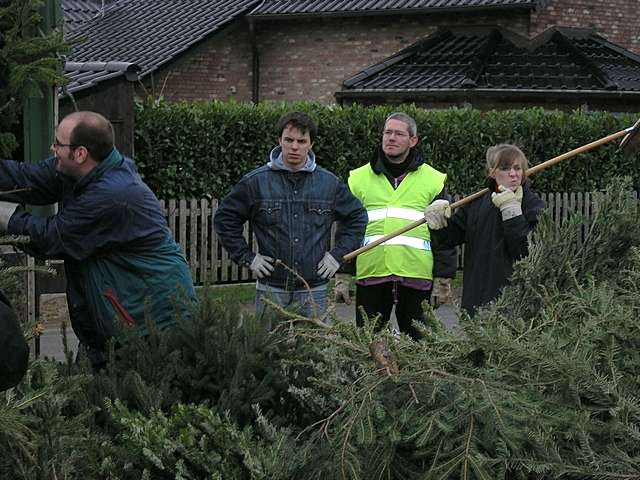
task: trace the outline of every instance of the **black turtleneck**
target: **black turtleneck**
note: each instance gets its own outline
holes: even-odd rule
[[[390,161],[384,154],[382,157],[383,164],[386,170],[392,177],[396,178],[401,176],[406,173],[409,166],[412,160],[411,155],[408,155],[403,162],[399,163],[394,163]]]

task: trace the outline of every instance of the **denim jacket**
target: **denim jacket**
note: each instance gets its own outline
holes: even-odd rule
[[[318,286],[327,282],[317,276],[317,266],[329,247],[332,223],[338,221],[334,247],[329,252],[340,264],[344,255],[358,248],[361,244],[367,221],[367,214],[360,201],[353,196],[346,185],[331,172],[316,165],[314,153],[310,152],[304,167],[297,171],[291,171],[282,163],[280,146],[271,151],[270,163],[246,174],[221,202],[214,218],[215,230],[222,244],[236,263],[249,267],[255,255],[243,236],[243,224],[248,221],[257,241],[259,253],[279,260],[296,272],[307,281],[310,287]],[[282,265],[278,265],[270,276],[260,280],[267,285],[290,290],[305,288],[303,282]]]

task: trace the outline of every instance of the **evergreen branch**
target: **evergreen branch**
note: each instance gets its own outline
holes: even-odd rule
[[[307,281],[294,269],[290,267],[280,259],[276,259],[275,266],[280,265],[295,276],[302,282],[309,294],[309,298],[312,300],[313,314],[314,318],[318,318],[317,311],[317,304],[313,301],[311,293],[311,288]]]
[[[361,401],[356,414],[351,416],[347,421],[346,430],[342,444],[341,455],[341,470],[343,474],[343,478],[347,478],[346,473],[344,468],[346,463],[346,454],[348,442],[351,436],[351,433],[356,420],[360,414],[365,404],[367,397],[371,400],[371,392],[377,388],[381,383],[386,380],[386,376],[382,379],[375,383],[371,387],[367,389]]]
[[[333,420],[348,406],[352,403],[360,392],[356,392],[351,395],[349,399],[345,402],[329,416],[310,425],[301,431],[295,439],[299,439],[302,435],[302,434],[319,425],[323,425],[320,430],[325,438],[329,439],[328,429],[331,422]],[[377,380],[374,385],[368,388],[365,393],[369,393],[375,389],[379,385],[387,379],[385,376],[384,378]],[[368,373],[361,376],[352,382],[352,387],[354,387],[362,380],[370,376],[370,374]]]
[[[1,113],[15,102],[15,98],[13,97],[12,97],[1,107],[0,108],[0,113]]]
[[[463,471],[463,476],[464,480],[468,480],[468,461],[470,449],[471,440],[473,432],[474,424],[474,417],[472,414],[470,417],[470,422],[468,432],[467,440],[465,448],[464,460]]]
[[[322,328],[327,329],[332,329],[331,325],[325,323],[318,319],[306,317],[302,315],[287,310],[280,305],[269,299],[263,298],[264,303],[265,303],[278,312],[278,313],[287,318],[287,322],[291,323],[300,322],[307,322],[315,325]],[[278,329],[279,325],[274,328],[274,331]]]

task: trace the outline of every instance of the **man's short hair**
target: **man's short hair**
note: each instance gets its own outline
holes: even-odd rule
[[[408,132],[412,137],[417,135],[417,126],[416,122],[412,117],[407,114],[403,112],[394,112],[387,117],[385,121],[385,128],[388,121],[393,120],[397,120],[402,122],[408,125]]]
[[[279,139],[281,137],[283,132],[286,127],[295,128],[301,131],[303,134],[307,132],[309,133],[311,143],[313,143],[317,132],[317,125],[308,115],[302,112],[290,112],[280,117],[276,125],[276,130]]]
[[[114,147],[115,137],[113,126],[110,121],[103,116],[95,112],[85,111],[73,112],[68,116],[77,121],[71,132],[70,137],[70,144],[78,146],[84,146],[89,152],[94,161],[101,162],[110,154]]]

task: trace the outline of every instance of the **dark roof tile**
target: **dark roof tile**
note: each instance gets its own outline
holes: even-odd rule
[[[109,4],[99,16],[85,22],[68,34],[68,40],[74,43],[73,52],[69,57],[69,61],[78,62],[93,61],[106,62],[117,61],[134,63],[140,67],[142,76],[156,69],[247,11],[256,4],[258,0],[191,0],[187,1],[163,0],[120,0]]]
[[[474,27],[469,28],[443,29],[345,81],[341,95],[351,92],[395,91],[414,91],[433,92],[441,89],[526,90],[601,91],[640,92],[640,57],[586,30],[553,28],[530,40],[503,29]]]
[[[62,11],[64,19],[64,27],[66,32],[69,32],[75,29],[84,23],[99,15],[103,7],[106,7],[115,2],[117,0],[62,0]]]

